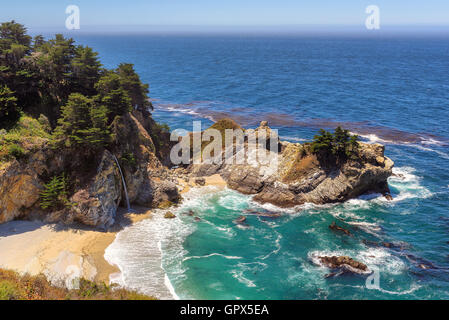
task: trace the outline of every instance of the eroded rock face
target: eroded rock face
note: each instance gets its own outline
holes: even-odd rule
[[[114,223],[116,211],[120,203],[125,197],[119,170],[114,158],[113,153],[117,156],[125,178],[131,205],[135,204],[150,207],[156,207],[163,202],[177,203],[180,199],[175,179],[171,176],[170,171],[158,158],[155,153],[165,154],[161,147],[158,152],[145,126],[151,127],[155,122],[151,119],[145,119],[142,114],[136,113],[140,120],[131,114],[126,114],[112,124],[115,140],[109,151],[104,149],[94,158],[95,163],[86,163],[82,155],[82,151],[73,153],[73,150],[53,150],[47,147],[47,141],[33,147],[38,151],[32,153],[26,161],[14,161],[0,164],[0,223],[20,218],[29,219],[41,219],[51,222],[62,222],[69,223],[77,221],[87,225],[106,228]],[[71,207],[53,212],[45,212],[39,208],[39,198],[45,182],[52,176],[59,175],[68,170],[71,180],[77,182],[70,197]],[[90,165],[89,171],[81,170]]]
[[[122,187],[119,170],[112,155],[109,151],[105,150],[96,174],[92,181],[87,187],[76,192],[71,198],[71,202],[75,204],[70,210],[69,214],[72,219],[91,226],[97,226],[106,228],[110,226],[114,223],[117,209],[121,199]]]
[[[15,160],[1,165],[0,170],[0,223],[7,222],[26,215],[33,206],[38,202],[43,182],[39,177],[47,168],[46,161],[46,149],[42,149],[31,155],[26,164],[21,164]]]
[[[156,148],[151,137],[148,132],[142,124],[137,118],[130,114],[124,117],[115,124],[116,128],[116,149],[118,154],[124,154],[125,152],[132,153],[135,158],[135,164],[131,165],[124,163],[122,168],[127,186],[129,198],[131,203],[143,206],[152,207],[157,207],[162,201],[178,202],[180,198],[174,177],[172,177],[168,168],[162,164],[155,154]],[[148,126],[152,124],[144,122]]]
[[[194,176],[207,176],[219,173],[227,183],[229,187],[245,194],[254,194],[254,200],[263,203],[271,203],[281,207],[290,207],[308,202],[318,204],[341,202],[371,192],[389,194],[387,179],[392,175],[393,161],[384,156],[384,146],[377,144],[370,144],[360,143],[359,161],[348,161],[342,165],[331,167],[321,165],[316,156],[307,151],[304,145],[280,141],[278,150],[274,152],[268,152],[267,159],[277,159],[264,164],[245,161],[245,164],[237,164],[238,153],[234,154],[233,164],[207,164],[193,165],[189,168]],[[262,122],[260,127],[255,130],[257,132],[261,130],[269,130],[266,122]],[[251,146],[245,143],[246,150],[260,148],[260,146]],[[249,158],[245,155],[245,160]]]

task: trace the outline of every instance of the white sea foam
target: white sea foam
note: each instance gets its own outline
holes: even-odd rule
[[[409,145],[423,151],[433,152],[437,154],[441,157],[445,159],[449,159],[449,155],[448,154],[438,150],[433,149],[428,147],[424,147],[420,145],[413,144]]]
[[[183,261],[186,261],[192,259],[202,259],[217,256],[222,257],[226,259],[232,260],[237,259],[243,259],[242,257],[236,256],[230,256],[218,253],[214,253],[210,254],[201,256],[189,256],[184,258]]]
[[[361,209],[369,209],[373,204],[384,205],[393,205],[396,203],[409,199],[417,198],[424,199],[431,197],[433,194],[425,187],[421,185],[422,178],[415,174],[416,170],[411,167],[396,167],[392,169],[394,175],[389,178],[388,181],[393,193],[393,200],[387,200],[382,194],[376,193],[363,195],[355,199],[351,199],[343,203],[342,205],[345,210],[336,210],[331,212],[335,217],[346,219],[346,218],[363,219],[354,213]]]
[[[127,228],[118,233],[115,240],[105,251],[105,259],[110,263],[117,266],[120,270],[120,274],[114,274],[109,280],[120,285],[146,294],[153,295],[161,299],[177,299],[178,297],[164,270],[162,262],[162,251],[168,248],[173,251],[175,255],[180,253],[183,249],[181,239],[193,231],[191,226],[183,223],[178,219],[164,219],[162,210],[156,210],[151,217]]]
[[[296,137],[286,136],[279,136],[280,140],[283,140],[297,142],[306,142],[311,140],[308,139],[300,138]]]
[[[378,290],[384,293],[390,294],[393,295],[400,295],[411,294],[422,286],[417,285],[419,284],[413,283],[410,288],[411,289],[400,291],[391,291],[380,288],[378,288]]]
[[[398,143],[390,140],[386,140],[381,138],[374,134],[357,134],[361,137],[367,140],[368,140],[367,143],[372,144],[376,143],[385,144],[400,144]],[[356,134],[358,133],[353,133],[351,132],[352,135]]]
[[[244,284],[248,287],[256,287],[256,285],[255,283],[244,276],[244,271],[242,270],[232,270],[231,272],[232,276],[240,282]]]
[[[399,194],[393,198],[393,202],[401,201],[405,199],[416,198],[423,198],[423,199],[431,197],[432,193],[426,188],[420,184],[422,179],[422,178],[414,174],[416,170],[411,167],[399,167],[397,168],[393,168],[393,172],[394,176],[390,177],[388,181],[391,186],[399,190]]]
[[[279,233],[277,233],[277,237],[275,241],[275,249],[267,254],[268,255],[257,257],[257,259],[261,260],[265,260],[271,256],[279,253],[281,249],[281,245],[280,242],[282,239],[282,235]]]
[[[326,256],[348,256],[367,265],[368,269],[373,270],[374,268],[386,273],[395,275],[400,274],[406,270],[406,266],[403,261],[399,258],[390,254],[385,248],[379,248],[371,248],[359,251],[355,250],[319,251],[313,251],[309,252],[308,257],[314,264],[325,267],[319,259],[319,257]],[[370,271],[366,273],[372,272]]]
[[[423,151],[436,153],[441,157],[445,159],[449,159],[449,154],[446,153],[439,150],[433,149],[428,146],[433,146],[440,147],[448,145],[441,141],[429,138],[426,139],[422,138],[418,143],[414,142],[406,142],[387,140],[380,138],[374,134],[369,134],[367,135],[359,135],[363,138],[365,138],[367,143],[371,144],[378,143],[382,144],[401,145],[410,147],[418,149]]]

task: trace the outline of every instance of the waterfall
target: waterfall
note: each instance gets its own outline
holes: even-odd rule
[[[120,173],[124,189],[124,191],[126,199],[127,207],[129,213],[131,210],[129,199],[127,191],[126,183],[120,166],[118,160],[114,154],[112,154],[117,165]]]

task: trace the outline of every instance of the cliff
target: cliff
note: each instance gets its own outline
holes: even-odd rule
[[[155,207],[166,202],[178,202],[180,198],[174,179],[170,178],[169,169],[161,163],[166,157],[164,150],[155,146],[150,132],[156,124],[148,115],[135,111],[120,117],[116,118],[112,126],[114,140],[110,148],[100,150],[96,155],[85,155],[79,151],[75,152],[68,150],[53,149],[49,138],[35,139],[22,135],[19,144],[24,148],[25,154],[18,160],[14,157],[0,163],[0,223],[18,219],[40,219],[50,222],[59,222],[70,223],[76,221],[91,226],[107,228],[113,224],[118,206],[125,198],[120,172],[114,157],[118,159],[125,179],[131,204]],[[41,194],[50,177],[69,172],[68,205],[54,210],[45,210],[41,208]],[[163,134],[158,139],[168,139]],[[162,140],[161,145],[167,143]]]

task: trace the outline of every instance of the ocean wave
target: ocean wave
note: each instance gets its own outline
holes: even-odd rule
[[[411,289],[400,291],[391,291],[380,288],[382,287],[380,287],[376,289],[384,293],[392,295],[401,295],[410,294],[422,287],[415,283],[413,283],[410,288]]]
[[[306,139],[297,137],[287,136],[280,136],[278,137],[282,140],[290,141],[291,143],[292,141],[295,142],[306,142],[310,141],[310,139]]]
[[[113,243],[106,249],[104,257],[110,264],[115,265],[119,268],[120,274],[114,274],[110,279],[111,283],[116,283],[124,287],[139,291],[145,294],[153,295],[161,299],[177,299],[178,297],[171,282],[169,281],[164,268],[167,264],[176,264],[186,253],[182,245],[183,241],[186,236],[194,231],[195,226],[182,223],[180,219],[164,219],[164,210],[155,210],[151,217],[126,228],[118,233]],[[174,276],[182,277],[185,270],[178,269]],[[170,251],[169,260],[166,259],[166,251]]]
[[[244,271],[242,270],[232,270],[231,273],[232,276],[240,282],[247,286],[248,287],[256,287],[256,285],[253,281],[249,279],[244,276]]]
[[[418,198],[425,199],[431,197],[433,194],[425,187],[421,185],[422,177],[415,175],[416,169],[412,167],[394,167],[393,170],[393,174],[388,180],[389,185],[400,192],[394,196],[392,202],[402,201],[406,199]],[[389,201],[384,199],[383,201]]]
[[[279,253],[281,249],[281,245],[280,241],[282,240],[282,235],[278,233],[277,232],[277,236],[275,242],[275,249],[271,251],[271,252],[266,255],[257,257],[256,259],[261,260],[265,260],[269,258],[270,256],[275,255]]]
[[[447,146],[447,142],[439,141],[440,140],[422,138],[417,140],[413,142],[405,141],[400,141],[383,139],[374,134],[367,134],[365,135],[361,134],[360,137],[364,138],[366,143],[372,144],[377,143],[386,145],[390,144],[391,145],[400,145],[409,147],[417,149],[423,151],[430,152],[438,154],[441,158],[449,160],[449,154],[442,151],[430,148],[429,146],[443,147]]]
[[[218,256],[218,257],[222,257],[229,260],[242,259],[243,259],[243,257],[235,256],[230,256],[218,253],[211,253],[211,254],[200,256],[190,256],[184,257],[183,261],[186,261],[192,259],[203,259]]]

